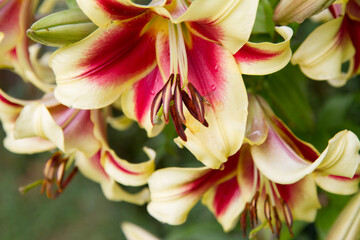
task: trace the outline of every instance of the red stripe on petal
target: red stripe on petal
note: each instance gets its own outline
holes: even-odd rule
[[[354,60],[354,68],[353,73],[356,73],[360,66],[360,22],[354,21],[349,18],[346,16],[344,17],[344,23],[345,21],[347,22],[346,26],[348,31],[353,45],[356,51],[355,53]]]
[[[101,163],[101,151],[98,151],[90,160],[93,166],[97,169],[98,169],[98,171],[108,179],[109,177],[105,171]]]
[[[216,191],[214,198],[214,204],[215,216],[219,216],[226,212],[226,211],[231,203],[235,198],[238,198],[241,192],[237,181],[237,177],[233,177],[233,178],[217,186]]]
[[[360,177],[360,175],[358,174],[356,174],[352,177],[354,178],[342,177],[344,176],[329,175],[328,177],[339,180],[344,180],[344,181],[348,180],[352,180],[359,179]]]
[[[280,52],[272,52],[259,49],[252,47],[246,44],[237,52],[236,52],[234,56],[237,61],[240,62],[252,62],[263,61],[268,60],[277,56],[282,53]]]
[[[145,70],[155,64],[155,35],[149,31],[144,33],[141,32],[153,15],[147,14],[133,20],[119,24],[115,23],[108,29],[105,29],[101,37],[87,50],[86,55],[87,56],[80,61],[79,67],[85,68],[85,72],[78,77],[87,77],[90,81],[95,83],[102,87],[117,85],[128,81],[135,76],[140,74]]]
[[[11,0],[6,2],[5,5],[0,8],[0,32],[4,32],[5,36],[7,35],[9,31],[17,31],[19,27],[19,15],[21,7],[21,1],[17,0]]]
[[[187,46],[188,66],[189,73],[188,74],[188,79],[194,86],[198,90],[200,94],[204,97],[212,104],[216,102],[220,102],[223,100],[225,92],[225,84],[227,83],[226,68],[223,63],[224,61],[223,59],[227,57],[224,52],[226,50],[216,43],[210,42],[194,35],[192,35],[192,41],[191,46]]]
[[[4,96],[0,94],[0,101],[8,105],[15,107],[22,107],[21,105],[14,103],[5,98]]]
[[[273,121],[276,125],[282,132],[287,137],[291,140],[291,143],[287,143],[291,145],[289,146],[294,146],[298,149],[293,149],[295,150],[299,150],[305,159],[314,162],[319,156],[319,155],[310,145],[303,142],[298,139],[285,125],[283,125],[285,124],[275,117],[272,118]]]
[[[115,0],[96,0],[96,1],[100,8],[101,8],[110,15],[110,18],[116,20],[120,20],[130,18],[140,14],[145,11],[147,10],[147,9],[135,7],[136,6],[125,5]]]
[[[129,170],[125,168],[117,161],[116,161],[110,153],[107,153],[107,156],[112,164],[121,171],[128,174],[133,175],[137,175],[142,174],[138,172],[134,172]]]
[[[156,93],[161,89],[163,85],[163,81],[160,73],[158,68],[156,67],[153,71],[134,85],[134,89],[135,93],[134,95],[135,109],[135,113],[137,118],[140,123],[143,122],[146,117],[149,117],[148,114],[150,110],[151,105]]]
[[[224,34],[221,27],[209,24],[203,24],[196,22],[191,22],[189,23],[188,24],[189,28],[197,33],[210,40],[220,42],[222,38],[223,40]]]
[[[186,185],[185,188],[186,190],[181,194],[183,195],[200,190],[205,192],[205,191],[211,187],[215,186],[219,181],[227,177],[231,174],[235,172],[237,168],[239,156],[239,153],[238,153],[228,158],[230,159],[224,164],[224,169],[222,170],[210,170],[204,175],[200,177],[194,181]]]

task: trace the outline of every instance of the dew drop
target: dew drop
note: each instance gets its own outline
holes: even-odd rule
[[[214,85],[212,85],[211,88],[212,91],[215,91],[216,90],[216,86]]]
[[[155,95],[155,94],[154,90],[151,90],[150,94],[151,92],[151,95]]]
[[[214,70],[217,71],[218,71],[218,65],[215,65]]]

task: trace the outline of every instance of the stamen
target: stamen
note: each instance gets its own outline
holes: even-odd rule
[[[292,227],[293,223],[293,219],[291,211],[289,207],[286,202],[282,199],[280,200],[281,202],[282,208],[286,224],[289,230],[290,235],[293,236]]]
[[[172,88],[174,76],[174,74],[171,74],[168,80],[164,86],[162,90],[162,95],[163,111],[164,119],[166,123],[167,125],[169,121],[169,114],[170,104],[172,97]]]
[[[270,199],[268,194],[267,193],[264,205],[264,213],[267,220],[270,228],[272,232],[273,234],[274,232],[274,231],[271,221],[272,220],[271,216],[271,212]]]
[[[42,194],[46,192],[47,197],[53,199],[57,197],[64,190],[75,175],[78,171],[77,167],[74,168],[64,182],[63,181],[68,161],[69,163],[69,158],[61,158],[61,152],[56,152],[46,163],[43,171],[44,175],[44,180],[42,180],[42,184],[41,193]],[[53,194],[53,190],[54,182],[55,182],[57,188]]]
[[[196,111],[196,117],[194,116],[197,120],[203,124],[205,119],[204,118],[204,103],[200,94],[195,88],[192,84],[193,83],[188,83],[188,88],[190,92],[192,100],[194,104]]]
[[[178,112],[176,110],[175,104],[170,107],[170,110],[173,122],[174,123],[175,129],[181,139],[186,142],[187,141],[187,137],[182,126],[182,125]]]
[[[160,90],[155,96],[152,102],[152,104],[150,110],[150,112],[151,122],[154,127],[156,123],[157,114],[162,104],[162,90]]]
[[[181,122],[185,125],[186,122],[185,117],[183,113],[183,105],[181,91],[181,87],[180,76],[181,75],[177,74],[176,79],[176,81],[174,93],[174,104],[179,117]]]
[[[250,215],[252,216],[252,220],[251,223],[253,226],[258,224],[257,207],[257,203],[260,193],[257,191],[252,200],[250,206]]]
[[[280,234],[282,226],[282,224],[277,211],[276,207],[274,205],[273,209],[275,221],[276,233],[277,238],[280,238]]]
[[[240,216],[240,225],[242,229],[244,239],[245,238],[246,238],[247,222],[247,213],[249,210],[249,203],[246,203],[245,207]]]

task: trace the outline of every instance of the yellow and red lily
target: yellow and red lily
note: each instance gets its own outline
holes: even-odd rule
[[[314,80],[327,80],[332,86],[342,86],[353,76],[359,73],[360,69],[360,47],[359,43],[360,31],[360,4],[354,0],[350,0],[346,3],[340,4],[333,4],[329,9],[334,19],[323,24],[317,28],[307,37],[294,54],[291,63],[298,64],[305,75]],[[343,71],[342,64],[348,62],[347,70]]]
[[[157,135],[171,115],[180,138],[178,142],[189,148],[196,157],[210,167],[217,168],[239,149],[243,139],[247,112],[247,99],[245,89],[240,72],[247,74],[265,74],[278,70],[288,63],[291,55],[289,43],[292,33],[291,29],[284,27],[277,29],[286,41],[277,44],[265,43],[247,43],[255,18],[258,1],[248,0],[232,0],[225,3],[214,0],[203,0],[191,1],[179,0],[169,1],[163,0],[151,1],[146,5],[136,4],[129,0],[77,0],[79,7],[99,28],[83,40],[60,49],[52,56],[50,64],[55,73],[57,85],[55,89],[55,96],[62,104],[83,109],[98,108],[111,104],[121,96],[122,108],[126,115],[138,121],[147,131],[149,136]],[[183,125],[187,127],[184,132]]]
[[[216,170],[205,167],[201,168],[167,168],[156,171],[149,179],[149,187],[151,194],[151,201],[148,206],[149,213],[160,221],[175,225],[183,223],[192,207],[202,198],[202,202],[210,209],[226,231],[232,230],[240,218],[242,227],[246,232],[247,214],[253,228],[259,224],[258,217],[264,226],[268,225],[272,231],[279,235],[283,221],[291,231],[293,219],[308,221],[313,221],[320,206],[317,196],[316,185],[330,192],[340,194],[352,194],[358,190],[359,176],[355,174],[360,162],[359,150],[360,142],[352,132],[345,130],[335,135],[329,142],[328,146],[321,154],[311,145],[298,139],[274,114],[264,100],[257,96],[249,96],[249,114],[246,141],[235,155],[231,156],[221,169]],[[168,179],[164,183],[163,179]]]
[[[104,116],[101,110],[82,110],[69,108],[58,103],[52,94],[45,95],[42,99],[37,100],[25,101],[13,98],[0,91],[0,116],[7,135],[5,139],[5,146],[11,151],[19,153],[30,153],[41,152],[58,148],[62,152],[65,157],[59,157],[57,153],[50,159],[44,170],[45,178],[47,182],[47,192],[48,196],[53,197],[57,196],[50,193],[54,176],[53,173],[59,171],[64,175],[62,163],[67,163],[68,159],[75,159],[75,165],[85,176],[94,181],[100,183],[105,196],[110,200],[117,201],[128,201],[137,204],[143,204],[148,201],[149,195],[148,189],[144,189],[138,193],[134,194],[130,194],[123,190],[117,182],[129,186],[140,186],[147,183],[147,179],[154,170],[154,163],[155,153],[150,149],[146,148],[144,149],[149,158],[146,162],[134,164],[120,158],[109,147],[106,140]]]

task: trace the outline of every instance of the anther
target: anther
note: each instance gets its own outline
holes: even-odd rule
[[[279,239],[280,237],[281,227],[282,229],[282,224],[277,211],[276,207],[274,205],[273,209],[275,221],[276,233],[277,238]]]
[[[170,111],[175,128],[176,131],[181,139],[186,142],[187,140],[187,138],[183,128],[182,125],[178,112],[177,113],[175,105],[171,105],[173,106],[170,106]]]
[[[178,74],[177,73],[175,87],[174,91],[174,95],[173,100],[174,98],[174,103],[176,111],[177,112],[181,122],[185,125],[186,122],[185,117],[183,113],[183,103],[182,99],[181,88],[180,75]]]
[[[290,209],[286,202],[282,199],[281,198],[281,203],[284,216],[286,224],[289,230],[290,235],[293,236],[292,228],[293,220],[292,214]]]
[[[273,234],[274,232],[274,231],[271,221],[272,220],[271,215],[271,209],[269,195],[266,195],[266,198],[264,204],[264,213],[267,220],[270,228],[272,232]]]
[[[251,222],[252,225],[256,225],[258,224],[257,209],[257,202],[260,194],[258,190],[251,201],[250,208],[250,215],[252,215],[253,222],[252,220]]]
[[[174,76],[174,74],[171,74],[168,80],[164,86],[162,90],[162,97],[163,109],[164,119],[166,123],[167,125],[169,121],[169,115],[170,103],[172,99],[172,88]]]
[[[245,207],[240,216],[240,225],[243,233],[243,237],[246,238],[247,222],[247,213],[249,210],[249,203],[246,203]]]

